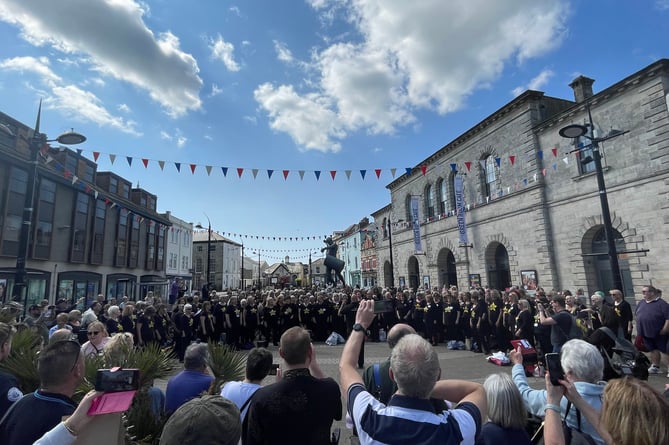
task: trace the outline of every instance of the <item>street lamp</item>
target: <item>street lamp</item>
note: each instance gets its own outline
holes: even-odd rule
[[[41,113],[41,99],[40,102],[34,132],[29,144],[30,156],[30,167],[28,170],[28,175],[24,205],[23,220],[20,235],[16,263],[16,268],[13,292],[15,301],[22,302],[24,307],[23,311],[25,316],[27,303],[26,280],[26,261],[30,244],[32,229],[33,215],[35,195],[35,184],[38,177],[38,156],[41,148],[48,142],[58,142],[65,145],[74,145],[82,143],[86,141],[86,137],[73,131],[68,132],[61,135],[54,139],[48,140],[45,134],[39,132]]]
[[[209,291],[210,276],[210,272],[211,246],[211,223],[209,218],[205,212],[205,216],[208,222],[207,232],[208,230],[207,249],[207,264],[205,274],[206,279],[207,291]],[[199,222],[195,227],[199,229],[205,229]],[[204,294],[202,297],[205,298]]]
[[[244,244],[242,240],[241,247],[241,290],[244,290],[245,288],[244,277]]]
[[[586,137],[591,141],[592,157],[595,167],[599,195],[603,222],[607,245],[607,253],[609,258],[613,284],[614,289],[623,290],[623,284],[619,265],[617,248],[616,248],[611,218],[601,160],[601,154],[599,148],[599,143],[619,136],[629,132],[627,131],[613,130],[606,136],[599,138],[594,136],[594,126],[591,113],[590,103],[586,103],[586,108],[588,115],[588,125],[572,124],[567,126],[559,130],[559,135],[565,138],[574,139],[580,137]],[[588,135],[589,128],[592,134]]]
[[[390,216],[388,216],[387,224],[388,232],[389,247],[390,271],[390,288],[394,287],[394,264],[393,257],[392,234],[392,228]]]
[[[258,285],[259,289],[262,289],[261,272],[261,253],[259,248],[257,253],[258,255]]]

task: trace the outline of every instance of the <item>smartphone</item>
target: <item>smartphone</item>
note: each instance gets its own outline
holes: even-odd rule
[[[95,389],[97,391],[110,392],[117,392],[139,390],[140,382],[139,369],[99,369],[96,374]]]
[[[546,366],[550,376],[550,380],[552,385],[556,386],[560,385],[558,380],[565,380],[564,372],[561,366],[559,353],[546,353],[545,356]]]
[[[392,301],[388,300],[376,300],[378,301],[374,301],[374,313],[381,313],[392,312],[393,310],[393,306]]]
[[[277,372],[280,365],[278,364],[274,364],[274,362],[271,366],[270,370],[268,375],[277,375]]]

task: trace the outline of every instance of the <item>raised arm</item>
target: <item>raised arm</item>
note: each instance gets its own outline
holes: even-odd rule
[[[366,331],[372,322],[375,316],[373,309],[373,300],[362,300],[357,310],[355,320],[356,324],[362,325],[363,329],[359,331],[353,330],[350,335],[344,347],[339,365],[340,379],[340,384],[342,388],[342,393],[346,394],[350,386],[355,383],[363,383],[363,380],[356,368],[359,353],[362,346]]]

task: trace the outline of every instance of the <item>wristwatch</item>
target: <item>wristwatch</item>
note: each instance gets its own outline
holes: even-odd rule
[[[357,332],[361,331],[364,332],[365,330],[365,328],[359,323],[355,323],[352,328],[352,330]]]

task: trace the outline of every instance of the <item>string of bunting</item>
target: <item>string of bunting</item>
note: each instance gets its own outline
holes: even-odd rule
[[[156,164],[163,172],[167,163],[174,166],[177,172],[182,173],[182,166],[193,175],[200,171],[205,172],[209,177],[215,169],[220,171],[226,178],[230,172],[232,177],[242,178],[244,174],[249,172],[255,180],[262,171],[271,180],[275,173],[280,173],[284,180],[288,180],[289,176],[297,174],[302,181],[307,172],[313,174],[315,179],[319,181],[323,173],[327,172],[333,181],[345,177],[349,181],[354,173],[359,174],[363,181],[370,176],[367,172],[373,172],[376,179],[380,179],[383,172],[388,170],[393,180],[399,171],[410,177],[417,170],[426,176],[428,165],[422,165],[416,168],[411,167],[383,169],[379,168],[355,170],[351,169],[339,170],[302,170],[280,169],[267,169],[240,167],[232,168],[225,166],[204,165],[195,163],[158,160],[147,158],[136,158],[132,156],[125,156],[97,151],[90,151],[96,163],[103,153],[108,156],[110,162],[113,166],[118,157],[125,157],[128,166],[132,167],[134,160],[139,159],[146,170],[152,162]],[[528,162],[534,158],[534,153],[527,153],[523,155],[508,155],[503,157],[494,157],[495,164],[499,169],[503,165],[512,167],[524,161]],[[480,165],[481,170],[486,171],[485,158],[477,161],[467,161],[449,164],[452,171],[465,171],[470,172],[473,166]],[[543,150],[536,151],[536,157],[541,160],[548,159],[550,155],[545,154]],[[558,154],[558,145],[549,150],[553,159],[557,160]],[[554,162],[550,166],[552,170],[557,170],[558,163]],[[76,150],[80,155],[85,152],[82,148]],[[561,159],[568,165],[568,156]],[[541,173],[545,176],[548,170],[544,168]],[[578,150],[574,153],[578,156]]]

